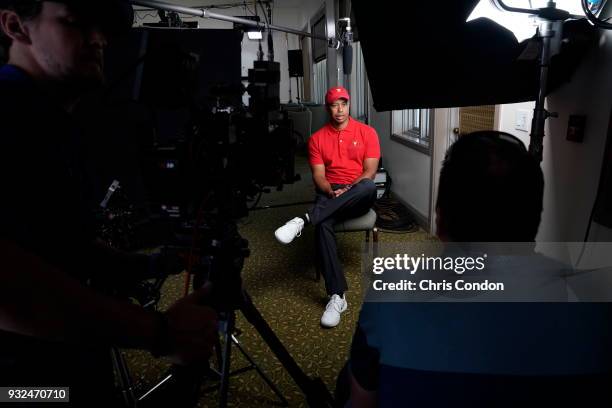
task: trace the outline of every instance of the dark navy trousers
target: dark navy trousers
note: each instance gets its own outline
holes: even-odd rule
[[[343,294],[348,288],[343,269],[338,257],[336,240],[334,230],[334,224],[353,218],[358,217],[368,212],[376,200],[376,185],[371,179],[363,179],[349,190],[338,197],[332,199],[324,193],[317,190],[315,204],[308,214],[311,223],[315,228],[317,263],[324,277],[328,295]],[[332,184],[332,189],[336,190],[346,186],[338,184]]]

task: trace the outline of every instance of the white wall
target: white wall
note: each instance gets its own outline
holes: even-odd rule
[[[391,139],[391,112],[377,112],[371,107],[371,126],[375,128],[379,136],[382,152],[384,166],[393,179],[392,190],[402,201],[416,211],[418,216],[425,219],[429,219],[430,195],[430,183],[431,161],[430,156],[395,141]]]
[[[597,191],[602,163],[612,102],[612,32],[602,32],[600,43],[587,56],[570,82],[549,96],[547,103],[550,111],[559,113],[559,118],[548,119],[544,144],[544,159],[542,165],[545,181],[544,209],[537,241],[582,241]],[[533,103],[502,105],[500,128],[519,137],[528,144],[529,140],[527,133],[514,130],[514,117],[516,108],[533,110]],[[580,144],[566,140],[568,118],[572,114],[585,114],[587,118],[584,142]],[[600,238],[612,236],[605,228],[594,228]]]
[[[527,122],[530,128],[533,115],[533,110],[535,106],[535,102],[524,102],[522,103],[499,105],[499,123],[498,130],[500,130],[511,134],[521,139],[527,147],[529,144],[529,135],[530,131],[517,130],[515,127],[516,117],[516,113],[520,110],[527,111]]]
[[[325,5],[326,0],[300,0],[299,17],[299,26],[301,30],[307,27],[310,23],[311,18]]]

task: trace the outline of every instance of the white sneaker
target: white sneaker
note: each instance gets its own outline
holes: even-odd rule
[[[330,328],[337,326],[340,321],[340,314],[346,310],[348,305],[345,299],[344,294],[341,298],[338,294],[334,294],[329,301],[326,307],[326,309],[321,318],[321,325],[325,327]]]
[[[296,217],[288,222],[284,225],[276,230],[275,233],[276,238],[280,243],[284,244],[288,244],[292,242],[295,237],[299,237],[304,226],[304,221],[301,217]]]

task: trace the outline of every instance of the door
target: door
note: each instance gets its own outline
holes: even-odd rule
[[[499,126],[499,110],[497,105],[486,105],[481,106],[454,108],[436,109],[435,113],[434,132],[433,138],[431,179],[430,220],[430,233],[436,234],[436,203],[438,191],[438,185],[439,177],[443,161],[447,150],[461,135],[481,130],[497,130]]]
[[[459,131],[459,108],[443,108],[435,110],[434,119],[433,145],[431,151],[431,163],[430,214],[429,218],[430,222],[430,234],[436,235],[436,210],[435,212],[438,190],[438,185],[439,177],[442,165],[447,149],[457,138]]]

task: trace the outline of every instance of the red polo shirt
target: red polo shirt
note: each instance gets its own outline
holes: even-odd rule
[[[366,158],[380,158],[380,148],[379,141],[376,131],[371,127],[357,121],[351,117],[345,129],[338,131],[329,123],[312,135],[308,143],[310,165],[324,164],[326,179],[333,184],[352,184],[363,172],[363,163]]]

